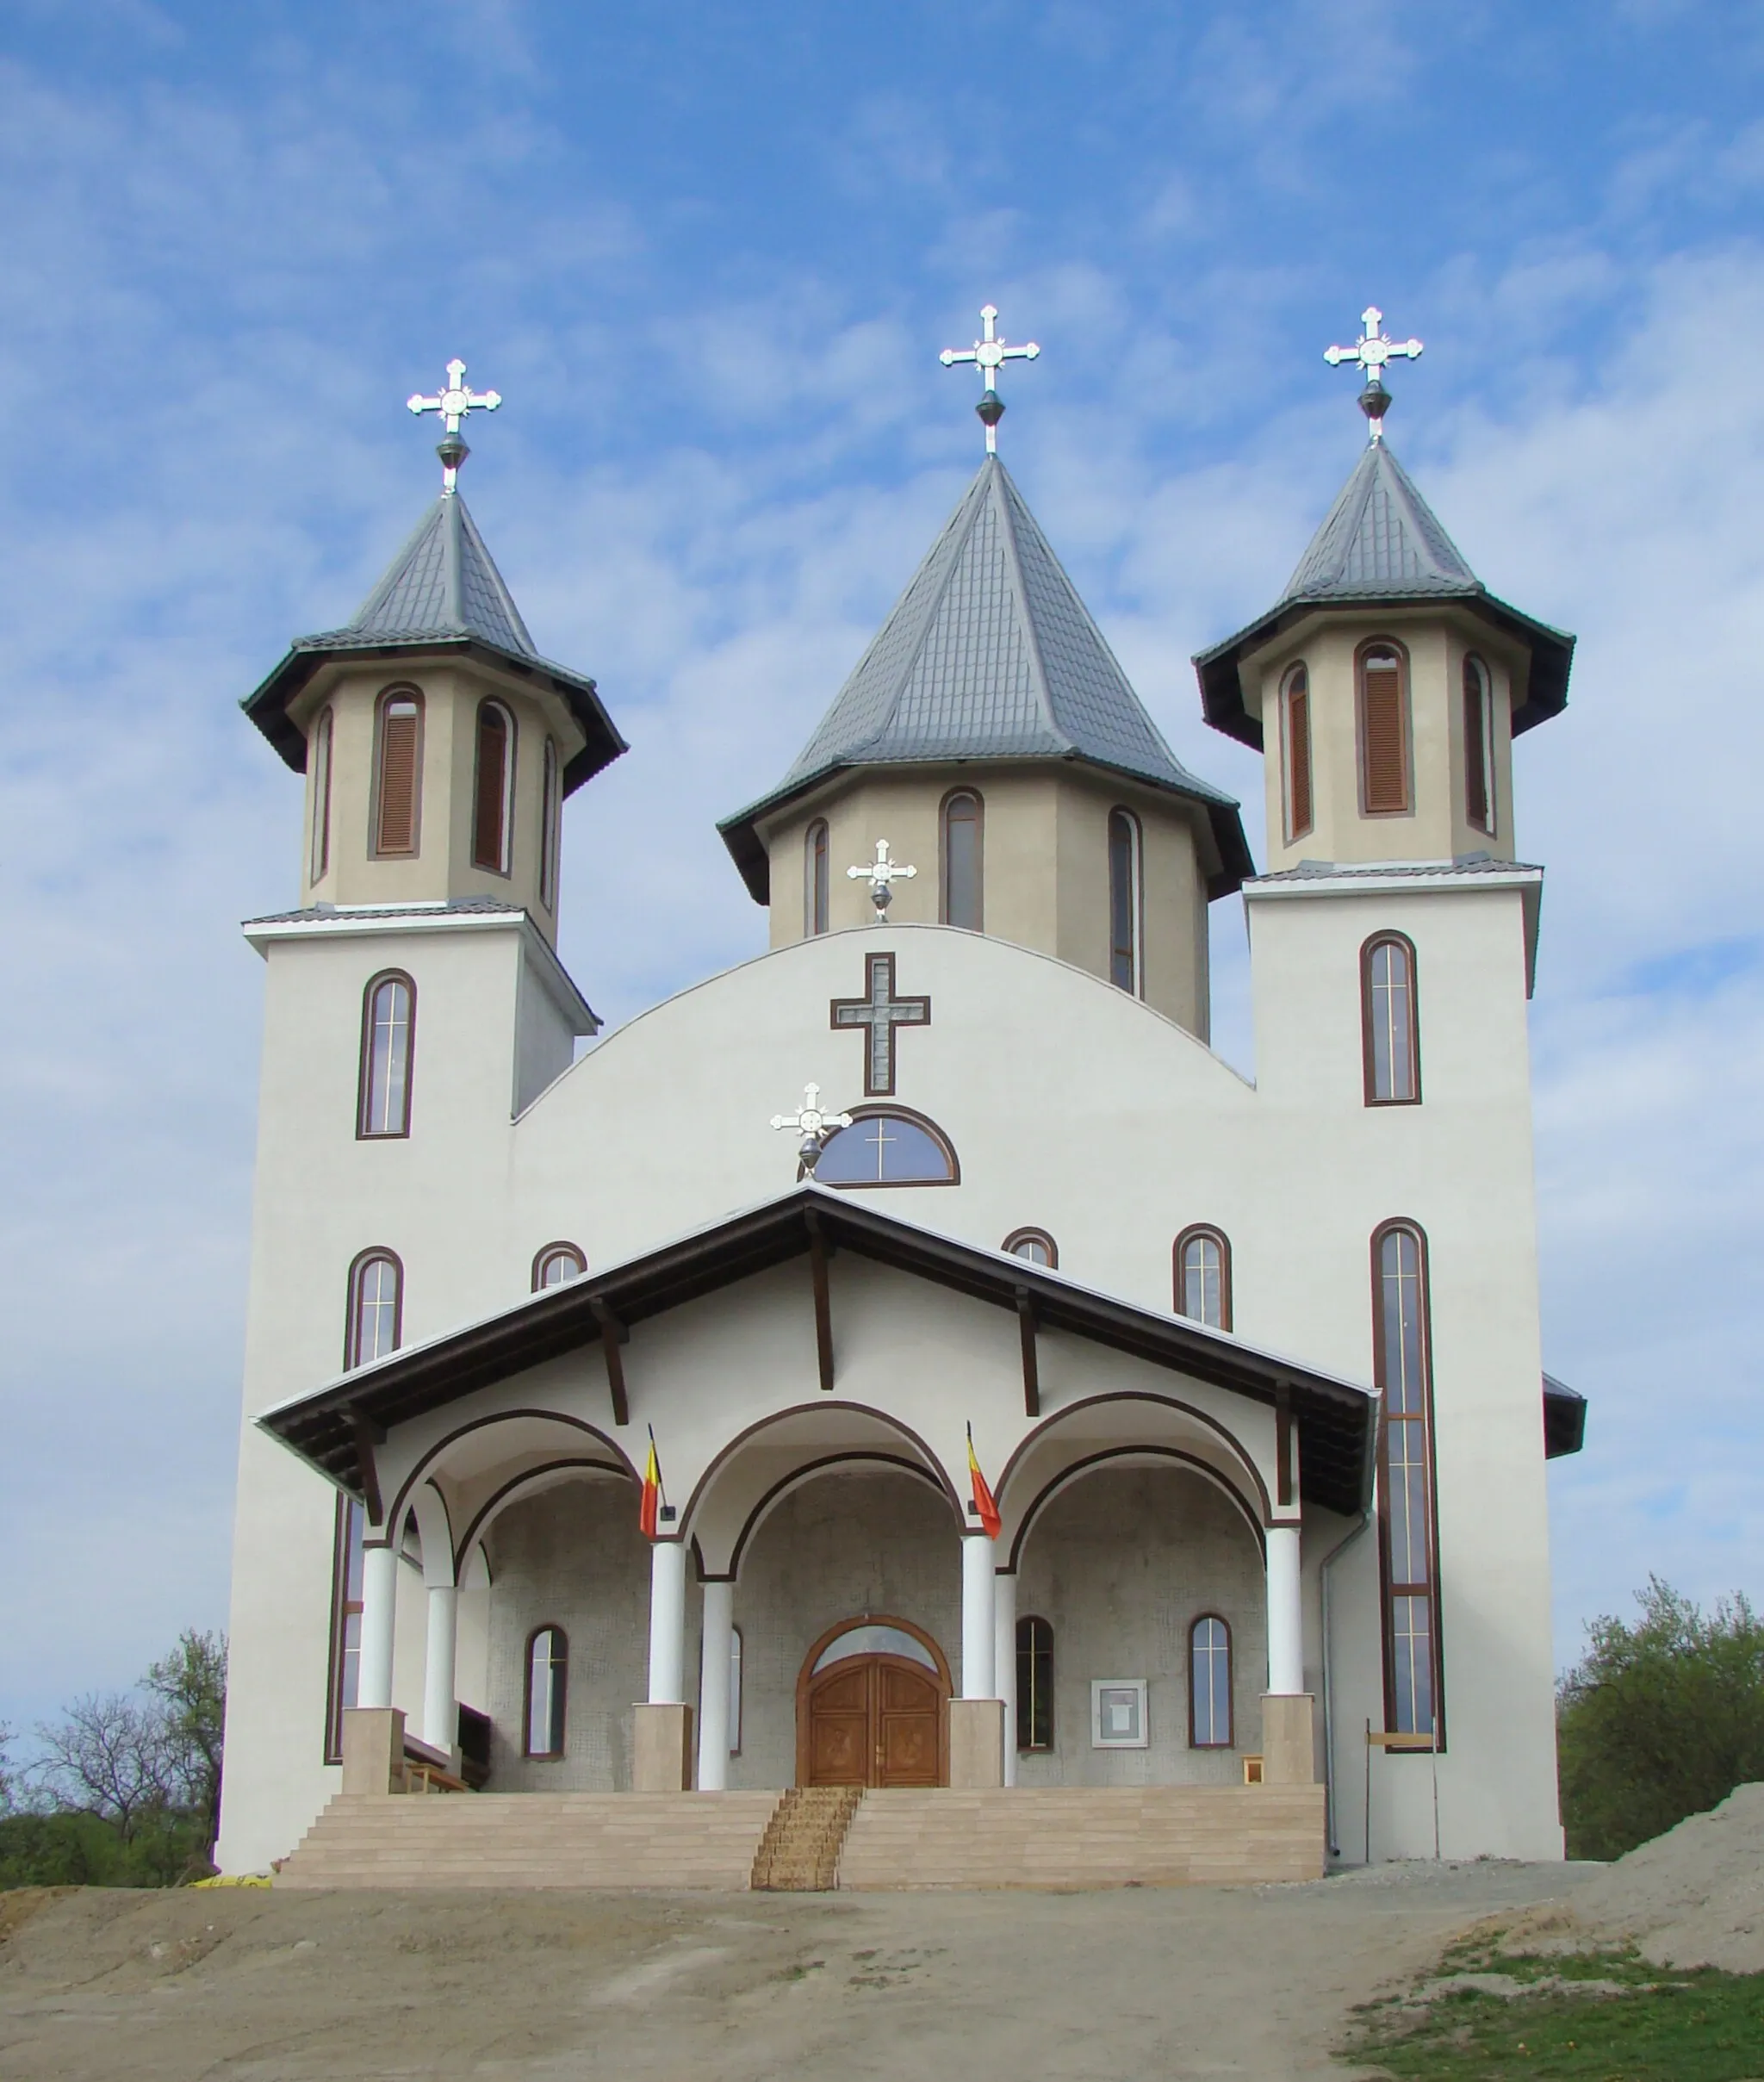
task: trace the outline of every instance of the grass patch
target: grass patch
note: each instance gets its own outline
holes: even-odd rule
[[[1399,2078],[1426,2078],[1428,2082],[1519,2082],[1519,2079],[1561,2078],[1566,2082],[1764,2082],[1764,1975],[1735,1975],[1708,1969],[1681,1972],[1650,1967],[1630,1949],[1538,1958],[1470,1941],[1449,1951],[1432,1981],[1463,1975],[1499,1975],[1502,1991],[1457,1986],[1422,2002],[1428,1983],[1411,1997],[1362,2006],[1360,2033],[1340,2056]]]

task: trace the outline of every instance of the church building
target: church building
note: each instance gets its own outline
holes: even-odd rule
[[[758,1875],[790,1814],[820,1813],[820,1885],[1060,1878],[1063,1828],[1090,1879],[1304,1876],[1335,1859],[1559,1857],[1545,1461],[1581,1446],[1584,1402],[1542,1371],[1527,1024],[1544,876],[1518,841],[1515,741],[1564,710],[1574,640],[1488,593],[1382,438],[1389,341],[1374,309],[1352,349],[1371,438],[1275,604],[1195,661],[1206,722],[1264,755],[1268,856],[1258,870],[1234,801],[1172,755],[995,449],[1003,345],[990,307],[976,346],[985,458],[789,772],[720,824],[731,868],[768,917],[767,950],[606,1032],[556,951],[564,805],[628,749],[592,676],[540,655],[457,487],[468,415],[495,407],[453,363],[438,395],[444,488],[351,623],[297,641],[242,706],[306,790],[296,906],[245,925],[267,986],[233,1571],[221,1868],[363,1877],[391,1872],[386,1829],[421,1830],[438,1876],[457,1843],[506,1831],[501,1874],[525,1877],[593,1819],[599,1849],[549,1877],[713,1880],[606,1850],[639,1811]],[[1254,1079],[1209,1047],[1209,907],[1242,898],[1253,988]]]

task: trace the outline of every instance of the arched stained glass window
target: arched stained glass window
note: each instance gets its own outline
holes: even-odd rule
[[[1141,883],[1141,834],[1139,821],[1127,811],[1118,808],[1110,812],[1108,826],[1110,936],[1110,980],[1118,987],[1137,995],[1141,988],[1140,928],[1142,906]]]
[[[372,979],[364,991],[358,1090],[358,1139],[396,1138],[409,1134],[413,1061],[414,984],[407,974],[394,971]]]
[[[1018,1619],[1016,1631],[1016,1747],[1021,1752],[1046,1751],[1053,1748],[1053,1631],[1051,1623],[1042,1616],[1030,1615]]]
[[[1227,1623],[1217,1615],[1207,1614],[1195,1620],[1190,1633],[1190,1745],[1196,1748],[1230,1748],[1233,1743],[1231,1640]]]
[[[477,714],[474,810],[473,863],[475,867],[504,874],[509,873],[515,737],[513,718],[499,702],[481,701]]]
[[[1415,948],[1404,935],[1383,933],[1369,940],[1361,951],[1365,1097],[1368,1105],[1414,1103],[1421,1099]]]
[[[819,1184],[843,1188],[959,1184],[959,1169],[952,1145],[934,1123],[901,1110],[853,1109],[852,1125],[834,1134],[823,1150],[814,1175]]]
[[[960,790],[948,796],[943,803],[941,822],[941,916],[943,923],[978,931],[984,929],[984,815],[981,797],[972,790]]]
[[[1198,1226],[1184,1231],[1175,1246],[1175,1306],[1177,1313],[1208,1327],[1227,1331],[1232,1329],[1231,1258],[1229,1242],[1221,1231],[1210,1227]]]
[[[528,1759],[557,1760],[564,1755],[568,1667],[568,1641],[562,1628],[548,1624],[535,1630],[528,1642],[523,1752]]]
[[[568,1242],[557,1242],[547,1246],[536,1254],[532,1269],[531,1286],[534,1292],[562,1284],[582,1275],[586,1270],[586,1257],[579,1247]]]
[[[1285,834],[1289,843],[1309,832],[1314,823],[1314,797],[1311,718],[1307,667],[1301,663],[1291,668],[1283,683],[1281,705]]]
[[[1001,1247],[1005,1252],[1018,1256],[1029,1264],[1058,1270],[1059,1256],[1057,1244],[1048,1233],[1040,1228],[1026,1227],[1014,1232],[1005,1239]]]
[[[810,824],[804,837],[804,933],[808,937],[824,934],[829,929],[829,828],[825,821],[818,818]]]
[[[381,695],[377,712],[372,851],[377,855],[412,855],[419,851],[420,817],[423,704],[420,693],[413,688],[394,688]]]
[[[351,1268],[345,1358],[345,1370],[370,1364],[397,1350],[401,1339],[401,1266],[395,1254],[382,1249],[372,1249],[359,1255]]]
[[[311,740],[312,778],[312,822],[309,880],[316,885],[328,872],[330,833],[332,774],[334,724],[333,711],[327,705],[320,716]]]
[[[1382,1452],[1380,1516],[1387,1597],[1386,1660],[1387,1726],[1394,1732],[1428,1734],[1437,1731],[1438,1607],[1433,1522],[1427,1277],[1424,1240],[1418,1227],[1404,1221],[1384,1227],[1374,1239],[1374,1377],[1384,1397],[1385,1422]]]

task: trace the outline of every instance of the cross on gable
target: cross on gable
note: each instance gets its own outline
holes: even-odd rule
[[[891,953],[866,954],[865,996],[830,1000],[830,1026],[835,1029],[866,1029],[865,1091],[867,1097],[891,1096],[895,1092],[896,1075],[894,1035],[898,1027],[931,1023],[931,1004],[929,996],[895,997],[895,955]]]

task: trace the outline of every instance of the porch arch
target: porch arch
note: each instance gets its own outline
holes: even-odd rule
[[[1066,1489],[1102,1467],[1171,1464],[1199,1476],[1227,1499],[1243,1520],[1265,1560],[1265,1532],[1260,1519],[1239,1490],[1208,1461],[1182,1448],[1157,1444],[1126,1445],[1102,1449],[1072,1460],[1043,1482],[1024,1508],[1000,1568],[1013,1573],[1019,1571],[1023,1548],[1038,1519]]]

